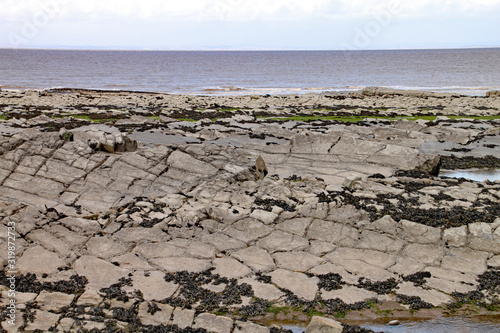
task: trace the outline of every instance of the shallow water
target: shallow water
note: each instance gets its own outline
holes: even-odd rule
[[[462,170],[441,170],[439,175],[454,178],[463,178],[481,182],[486,180],[493,181],[500,180],[500,170],[494,169],[464,169]]]
[[[441,317],[429,320],[402,322],[400,325],[392,326],[381,324],[361,324],[360,326],[366,329],[370,329],[376,332],[399,333],[447,333],[451,332],[464,333],[500,333],[500,318],[480,319],[482,318],[445,317]],[[281,327],[291,330],[295,333],[305,332],[305,327],[284,325]]]

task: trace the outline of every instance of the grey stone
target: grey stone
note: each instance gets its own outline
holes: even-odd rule
[[[388,215],[387,215],[375,221],[369,225],[369,229],[378,231],[389,234],[394,236],[398,235],[401,231],[401,224],[395,221]]]
[[[181,329],[192,326],[194,320],[195,312],[194,310],[190,310],[186,309],[176,308],[173,312],[173,318],[171,323],[172,325],[176,325]]]
[[[309,252],[314,255],[321,256],[334,250],[335,250],[336,246],[335,245],[328,242],[313,240],[314,241],[310,241],[310,245]]]
[[[258,247],[253,246],[245,249],[240,250],[232,254],[233,257],[239,260],[256,271],[267,271],[276,267],[273,259],[270,254],[266,251]]]
[[[104,300],[96,290],[89,289],[91,290],[87,290],[78,298],[77,303],[78,305],[89,306],[97,306]]]
[[[87,251],[89,255],[91,255],[102,258],[109,258],[124,253],[127,249],[121,244],[117,243],[105,236],[103,237],[95,237],[90,239],[87,243]]]
[[[339,298],[347,304],[352,304],[372,299],[377,297],[377,293],[369,291],[352,286],[343,286],[342,289],[335,290],[329,291],[321,290],[322,298],[326,300]]]
[[[320,264],[326,260],[305,252],[298,252],[292,251],[290,252],[280,252],[273,255],[279,268],[285,269],[293,271],[306,272],[311,268]]]
[[[215,248],[211,245],[206,243],[195,240],[190,240],[177,238],[167,243],[185,249],[186,255],[190,256],[194,258],[205,259],[211,259],[215,257],[216,252]]]
[[[472,249],[496,253],[500,253],[500,235],[493,234],[493,229],[491,225],[487,223],[474,223],[468,225],[470,234],[469,245]]]
[[[214,274],[218,274],[221,276],[229,278],[240,278],[249,274],[252,272],[251,269],[232,258],[216,258],[213,262],[214,268],[215,266]]]
[[[73,325],[75,322],[75,320],[71,318],[62,318],[61,320],[60,318],[58,325],[57,324],[57,329],[62,330],[65,332],[69,332],[73,326]]]
[[[489,256],[488,253],[474,250],[466,248],[451,248],[448,252],[444,257],[441,263],[441,268],[453,270],[461,272],[469,273],[480,274],[484,273],[487,269],[486,262]]]
[[[179,286],[172,282],[165,282],[165,273],[158,271],[148,271],[147,275],[145,272],[138,271],[133,274],[132,283],[131,291],[139,290],[142,292],[143,298],[147,301],[157,300],[160,301],[164,299],[169,298],[175,293]]]
[[[153,314],[148,310],[151,303],[146,302],[142,302],[139,306],[138,317],[140,318],[142,325],[168,325],[174,311],[173,307],[167,304],[157,303],[153,303],[158,310]]]
[[[296,218],[285,221],[276,225],[275,228],[279,230],[285,231],[300,236],[305,236],[305,232],[311,223],[313,219],[309,217],[304,217],[306,218]]]
[[[425,244],[435,244],[440,242],[441,236],[441,229],[435,228],[418,223],[413,222],[404,220],[401,223],[406,234],[406,239],[411,242]]]
[[[257,209],[252,212],[250,216],[253,218],[263,222],[264,224],[268,225],[273,223],[277,220],[278,216],[278,215],[272,212],[265,211],[263,210]]]
[[[492,257],[487,261],[487,265],[493,267],[500,267],[500,255],[496,255]]]
[[[242,248],[246,246],[245,242],[235,239],[224,234],[218,232],[213,234],[206,234],[201,236],[200,240],[206,243],[211,244],[219,251],[223,251],[234,250]]]
[[[190,257],[164,257],[150,260],[150,263],[159,268],[166,271],[171,273],[183,271],[194,272],[201,272],[211,267],[210,261],[206,260],[199,259],[195,259]]]
[[[362,234],[361,240],[357,246],[357,248],[374,250],[383,252],[398,253],[403,248],[405,243],[401,240],[392,236],[388,236],[381,233],[365,230]]]
[[[62,258],[66,257],[70,252],[70,246],[61,240],[55,237],[47,231],[41,229],[37,229],[29,233],[28,238],[38,244],[49,250],[57,252]]]
[[[268,170],[265,163],[263,158],[261,157],[263,156],[258,156],[255,165],[256,180],[263,180],[268,173]]]
[[[50,274],[56,272],[58,268],[66,266],[66,263],[60,259],[58,255],[52,252],[47,251],[43,247],[39,246],[35,246],[27,249],[19,259],[16,264],[16,268],[20,274],[32,273],[39,274]]]
[[[408,244],[404,249],[401,254],[402,258],[401,260],[413,262],[418,262],[427,265],[438,266],[441,261],[445,255],[446,249],[437,245],[423,244]]]
[[[116,263],[122,268],[132,270],[153,270],[153,268],[147,261],[143,260],[140,259],[136,254],[130,253],[126,253],[124,254],[116,257],[110,258],[110,262]]]
[[[29,322],[24,331],[30,331],[39,330],[48,332],[51,327],[56,325],[56,324],[59,319],[59,315],[46,311],[40,310],[36,310],[34,316],[34,322]]]
[[[272,228],[264,224],[258,220],[253,218],[246,218],[238,221],[225,229],[224,228],[224,232],[231,237],[242,241],[248,243],[259,239],[268,235],[272,232]]]
[[[369,264],[385,269],[395,264],[396,260],[396,255],[392,254],[388,254],[383,252],[371,250],[366,250],[338,247],[336,250],[323,257],[333,262],[337,261],[338,259],[343,260],[356,260],[363,261]]]
[[[195,319],[195,324],[192,326],[195,328],[203,328],[209,332],[220,333],[231,333],[234,324],[233,320],[227,317],[217,316],[213,314],[203,313],[198,315]]]
[[[354,247],[358,243],[359,237],[358,230],[350,226],[344,224],[327,221],[319,220],[314,220],[311,224],[308,230],[307,234],[307,238],[312,239],[319,240],[331,243],[337,245]]]
[[[72,266],[79,276],[85,276],[88,280],[87,288],[90,287],[99,290],[99,289],[108,287],[112,284],[117,283],[120,278],[127,276],[130,271],[116,266],[108,262],[93,256],[85,255],[76,260]]]
[[[66,306],[70,305],[74,298],[74,295],[70,295],[59,292],[48,292],[44,290],[37,296],[36,301],[43,310],[56,312],[60,309]]]
[[[185,249],[178,247],[168,243],[161,242],[159,243],[142,243],[137,246],[133,249],[133,253],[139,254],[148,259],[152,259],[156,258],[181,256],[185,255]]]
[[[269,333],[270,331],[268,327],[262,326],[249,322],[236,321],[235,326],[233,333]]]
[[[280,251],[304,250],[308,247],[309,243],[305,238],[285,232],[281,231],[274,231],[268,236],[258,241],[257,245],[271,252]]]
[[[317,286],[319,279],[315,277],[309,277],[305,274],[282,269],[278,269],[270,274],[273,283],[281,287],[289,290],[299,297],[308,300],[313,300],[315,297],[318,290]]]
[[[190,155],[183,152],[178,149],[170,154],[167,163],[170,167],[189,172],[208,176],[212,176],[216,174],[218,170],[210,164],[206,163],[195,158]]]
[[[275,301],[286,295],[272,284],[264,283],[258,281],[252,278],[244,278],[239,280],[240,285],[244,283],[251,285],[254,292],[255,297],[270,301]]]
[[[343,333],[343,328],[342,324],[332,319],[323,317],[314,316],[309,324],[306,329],[305,333]]]
[[[462,227],[449,228],[444,230],[443,236],[443,240],[448,246],[457,247],[465,246],[467,242],[468,237],[467,230],[467,226],[460,226]]]
[[[413,286],[413,283],[408,282],[404,282],[399,285],[398,294],[406,295],[411,296],[416,296],[421,297],[422,301],[427,302],[435,306],[440,306],[448,303],[453,299],[445,293],[435,290],[429,290],[422,288]]]

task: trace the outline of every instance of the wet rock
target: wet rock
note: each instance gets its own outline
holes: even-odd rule
[[[305,333],[342,333],[344,328],[343,328],[342,324],[332,319],[327,318],[323,317],[314,316],[309,324],[306,329]]]
[[[236,321],[235,326],[234,333],[268,333],[270,332],[269,328],[255,324],[250,322]]]

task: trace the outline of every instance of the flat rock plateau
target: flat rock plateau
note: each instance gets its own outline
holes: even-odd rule
[[[175,95],[156,93],[62,89],[35,91],[0,91],[0,255],[1,327],[7,332],[283,332],[281,328],[264,325],[268,321],[289,319],[307,322],[314,314],[344,320],[425,318],[440,315],[500,315],[500,181],[477,181],[440,177],[439,169],[500,168],[500,96],[478,97],[368,87],[360,92],[293,95],[215,96]],[[343,332],[364,330],[346,325]]]

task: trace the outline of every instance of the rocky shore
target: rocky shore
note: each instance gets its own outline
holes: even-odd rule
[[[0,254],[1,326],[4,331],[101,332],[282,332],[281,328],[265,325],[274,320],[309,321],[313,315],[341,320],[426,318],[441,315],[500,315],[500,181],[479,182],[438,176],[441,169],[500,168],[500,96],[476,97],[369,87],[361,92],[263,96],[186,96],[152,93],[98,91],[67,89],[16,92],[0,90]],[[345,325],[344,332],[363,332],[362,328]]]

